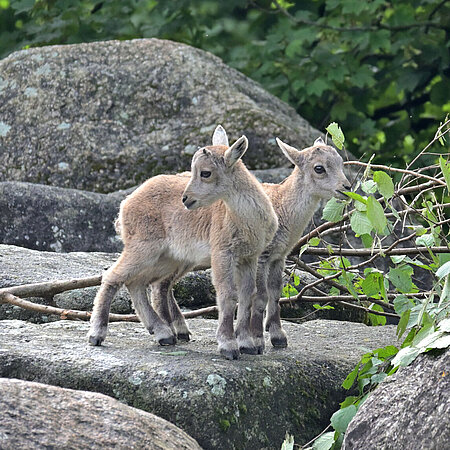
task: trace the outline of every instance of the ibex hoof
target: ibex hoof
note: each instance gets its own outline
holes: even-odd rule
[[[288,345],[287,340],[288,339],[284,337],[282,338],[271,338],[271,342],[274,348],[286,348]]]
[[[258,351],[256,347],[240,347],[240,353],[244,354],[257,355],[258,353]]]
[[[189,333],[178,333],[177,335],[177,339],[183,341],[190,341],[190,337]]]
[[[163,338],[158,340],[159,345],[163,346],[174,345],[176,344],[176,340],[175,336],[172,336],[168,338]]]
[[[235,360],[239,359],[239,350],[227,350],[221,349],[220,352],[222,356],[229,360]]]
[[[256,347],[257,353],[255,354],[262,355],[264,352],[264,346],[258,346]]]
[[[89,336],[88,340],[90,345],[93,346],[101,346],[102,343],[104,339],[100,337],[90,336]]]

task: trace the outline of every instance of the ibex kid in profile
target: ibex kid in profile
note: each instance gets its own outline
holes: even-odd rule
[[[282,276],[285,265],[285,259],[298,241],[322,199],[326,200],[338,194],[341,190],[350,188],[349,183],[343,172],[343,160],[334,148],[325,144],[322,139],[318,137],[313,146],[300,151],[278,140],[278,144],[285,155],[296,166],[290,176],[280,184],[263,183],[262,185],[271,200],[278,218],[278,229],[273,239],[259,259],[257,274],[257,294],[253,302],[252,309],[251,327],[257,353],[262,354],[264,349],[263,324],[263,315],[267,305],[266,322],[266,329],[270,334],[272,345],[276,347],[287,347],[287,336],[281,325],[279,299],[282,288]],[[152,298],[155,305],[159,305],[165,302],[169,305],[170,314],[165,315],[167,322],[173,322],[180,339],[189,337],[189,332],[172,294],[172,284],[183,274],[179,272],[152,286]],[[221,134],[224,145],[229,145],[224,129]]]
[[[177,335],[179,339],[189,339],[189,331],[171,292],[172,282],[196,266],[212,266],[214,285],[216,289],[219,314],[217,337],[220,353],[229,359],[237,359],[240,353],[257,353],[250,327],[251,306],[256,293],[255,282],[258,257],[271,241],[277,229],[277,218],[269,199],[256,179],[240,161],[249,144],[244,135],[229,148],[225,131],[219,125],[214,133],[212,146],[199,149],[193,156],[191,178],[185,174],[156,176],[147,181],[121,203],[118,225],[125,247],[118,260],[103,276],[101,286],[95,299],[88,338],[91,345],[101,345],[106,336],[111,301],[121,285],[125,284],[130,292],[137,315],[149,331],[154,333],[157,341],[162,345],[175,344]],[[147,296],[147,287],[151,283],[155,311]],[[237,301],[239,301],[236,329],[232,326]]]
[[[263,326],[263,315],[267,305],[265,329],[270,333],[271,344],[275,347],[287,347],[287,336],[281,325],[279,299],[282,288],[282,277],[285,265],[285,259],[295,246],[319,205],[321,200],[327,200],[345,190],[350,190],[350,184],[343,172],[343,161],[341,157],[333,147],[326,145],[322,139],[318,137],[313,146],[300,151],[277,139],[277,143],[285,155],[295,166],[291,175],[280,184],[263,183],[264,190],[268,194],[277,215],[279,224],[275,237],[260,257],[257,278],[257,295],[252,308],[251,325],[257,347],[261,354],[264,347]]]

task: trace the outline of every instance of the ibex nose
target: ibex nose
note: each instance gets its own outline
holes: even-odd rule
[[[347,184],[345,186],[344,184],[344,189],[345,189],[349,191],[351,189],[351,185]]]
[[[186,202],[188,197],[186,196],[188,195],[184,195],[182,198],[182,202],[185,203]]]

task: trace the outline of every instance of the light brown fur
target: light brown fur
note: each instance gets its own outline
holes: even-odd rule
[[[247,139],[243,137],[230,147],[223,128],[218,127],[213,138],[213,146],[200,149],[193,157],[191,177],[187,174],[158,176],[149,180],[122,202],[117,226],[124,242],[124,249],[119,259],[103,276],[101,288],[96,296],[88,339],[92,345],[100,345],[106,337],[109,310],[111,301],[120,286],[124,283],[130,291],[137,314],[148,329],[162,345],[173,344],[179,339],[189,339],[189,331],[171,292],[173,282],[195,266],[212,266],[219,310],[219,324],[217,335],[220,352],[229,359],[237,359],[239,352],[256,353],[250,327],[251,304],[256,291],[255,281],[258,258],[277,230],[277,219],[271,203],[261,186],[240,160],[247,148]],[[238,299],[239,303],[236,334],[233,327],[233,316]],[[148,299],[146,289],[152,283],[152,298],[154,309]],[[206,178],[201,175],[206,172],[211,174]]]
[[[263,187],[271,200],[279,221],[279,226],[274,238],[260,258],[258,267],[257,284],[257,296],[252,308],[252,329],[258,347],[264,347],[263,329],[262,325],[264,311],[267,305],[266,329],[270,334],[272,344],[276,347],[287,347],[287,341],[286,334],[281,326],[279,300],[282,288],[282,277],[285,265],[285,258],[295,246],[319,205],[321,200],[327,200],[336,195],[342,190],[350,190],[350,184],[343,172],[343,160],[334,148],[326,145],[320,137],[315,142],[313,146],[300,151],[288,145],[277,139],[278,144],[285,155],[295,166],[290,176],[280,184],[263,183]],[[324,173],[315,173],[320,167],[324,169]]]

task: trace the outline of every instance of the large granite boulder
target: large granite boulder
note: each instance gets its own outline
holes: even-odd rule
[[[314,321],[299,325],[285,323],[291,347],[283,350],[272,349],[269,342],[267,353],[258,356],[244,355],[237,361],[229,361],[219,357],[215,336],[216,320],[190,319],[188,324],[193,334],[192,341],[167,348],[159,347],[140,323],[112,323],[104,346],[94,348],[86,343],[87,323],[63,321],[39,325],[21,321],[0,321],[0,377],[15,378],[40,382],[68,388],[99,392],[113,397],[122,402],[157,415],[173,423],[194,438],[204,449],[279,449],[287,431],[294,435],[297,442],[304,443],[319,433],[328,424],[330,417],[347,394],[340,385],[365,350],[396,343],[395,327],[368,327],[361,324],[330,321]]]
[[[320,133],[314,129],[289,106],[267,92],[259,85],[225,64],[218,58],[201,50],[179,43],[155,39],[130,40],[35,48],[14,53],[0,62],[0,181],[26,181],[106,193],[135,186],[154,174],[187,170],[190,166],[191,157],[198,147],[209,144],[215,126],[221,122],[233,140],[245,133],[251,143],[244,160],[250,168],[262,169],[289,165],[275,143],[275,135],[300,147],[311,145]]]
[[[85,449],[129,448],[138,449],[163,450],[175,449],[186,450],[200,450],[198,443],[184,432],[169,422],[154,415],[126,405],[102,394],[61,388],[33,382],[1,378],[0,383],[0,446],[3,450],[16,449],[52,449],[56,448]]]
[[[118,253],[82,252],[63,253],[43,252],[13,246],[0,244],[0,289],[24,284],[89,277],[100,275],[113,264],[118,257]],[[215,293],[211,280],[210,271],[197,271],[187,275],[175,285],[174,292],[181,308],[190,307],[209,306],[215,304]],[[98,287],[89,287],[64,292],[53,296],[44,298],[36,297],[28,299],[34,302],[58,307],[64,309],[73,309],[91,312],[93,303]],[[0,308],[0,319],[14,319],[29,320],[33,322],[45,322],[58,319],[58,316],[51,316],[27,310],[8,304],[2,304]],[[123,287],[112,301],[111,312],[122,314],[129,314],[133,312],[130,297],[127,290]]]
[[[118,253],[82,252],[62,253],[42,252],[19,247],[0,244],[0,289],[23,284],[96,276],[100,274],[114,263],[118,257]],[[210,269],[194,271],[188,274],[176,283],[174,287],[174,294],[181,309],[193,309],[215,305],[216,301],[214,288],[212,282]],[[91,311],[98,287],[94,286],[62,292],[51,297],[34,297],[29,300],[36,303],[54,306],[64,309],[74,309],[84,311]],[[364,321],[366,315],[349,310],[336,305],[334,310],[317,311],[312,307],[312,303],[297,304],[285,304],[282,308],[282,316],[307,320],[321,318],[339,320]],[[0,308],[0,319],[15,319],[28,320],[39,323],[57,320],[60,316],[52,316],[24,309],[8,304],[2,304]],[[126,289],[122,288],[115,297],[111,306],[111,312],[121,314],[128,314],[133,313],[130,297]],[[304,271],[296,271],[300,284],[298,289],[316,279]],[[308,291],[306,295],[318,295],[313,291]],[[320,285],[321,290],[327,290],[326,286]],[[285,276],[285,282],[289,281]]]
[[[450,448],[450,348],[439,354],[428,353],[420,356],[413,364],[405,368],[400,368],[396,374],[387,378],[362,405],[348,427],[342,448],[346,450],[373,449],[396,450],[400,449],[417,450],[415,449],[440,450]]]
[[[135,189],[133,188],[118,191],[108,194],[15,181],[0,182],[0,243],[9,244],[40,250],[62,252],[84,251],[97,252],[120,252],[124,247],[114,228],[114,221],[118,215],[120,202]],[[260,181],[274,182],[280,182],[290,174],[291,170],[284,168],[253,171]]]
[[[110,194],[103,194],[86,191],[56,187],[30,183],[12,181],[0,183],[0,242],[38,250],[61,252],[81,252],[85,251],[96,252],[121,252],[123,245],[114,228],[114,221],[118,214],[120,203],[130,191],[120,191]]]

